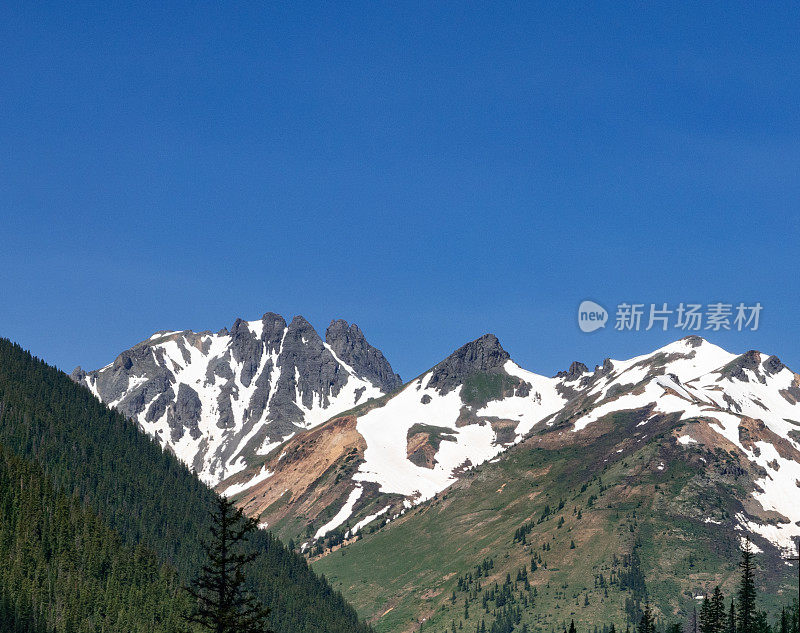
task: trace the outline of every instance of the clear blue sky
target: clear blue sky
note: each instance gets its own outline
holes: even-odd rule
[[[762,302],[760,331],[707,336],[735,352],[755,348],[773,352],[800,371],[797,327],[800,310],[800,45],[797,4],[673,3],[570,3],[565,9],[530,3],[235,3],[222,9],[221,3],[8,3],[0,8],[0,332],[62,368],[96,368],[158,329],[216,329],[269,311],[304,315],[321,331],[335,317],[357,322],[406,379],[418,374],[466,341],[492,330],[523,367],[550,374],[578,358],[589,365],[650,350],[683,334],[679,332],[579,332],[575,315],[579,301],[591,297],[612,309],[618,302]]]

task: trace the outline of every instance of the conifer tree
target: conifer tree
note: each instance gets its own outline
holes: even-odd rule
[[[754,577],[753,553],[749,538],[747,538],[742,548],[742,558],[740,564],[741,574],[738,595],[737,629],[738,633],[755,633],[756,603],[756,593]]]
[[[194,609],[185,617],[188,622],[197,624],[213,633],[268,633],[266,626],[268,611],[244,590],[245,579],[244,568],[258,556],[256,552],[245,554],[240,551],[249,534],[257,529],[257,520],[245,518],[241,510],[225,497],[221,496],[216,498],[216,508],[212,515],[211,541],[203,544],[208,560],[201,572],[187,591],[197,601]]]
[[[726,625],[726,618],[724,597],[719,586],[716,586],[711,600],[710,609],[713,633],[725,633]]]
[[[645,608],[638,627],[637,629],[637,633],[655,633],[655,622],[648,599],[645,604]]]
[[[700,615],[700,633],[714,633],[714,629],[711,612],[711,602],[707,594],[705,595],[701,606]]]
[[[790,629],[789,616],[787,612],[785,606],[781,611],[779,626],[779,633],[790,633]]]

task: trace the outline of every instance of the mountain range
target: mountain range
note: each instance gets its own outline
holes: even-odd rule
[[[633,621],[644,597],[652,596],[662,617],[685,613],[712,582],[724,585],[734,576],[738,540],[747,534],[770,564],[764,589],[777,599],[789,586],[781,556],[800,532],[800,379],[775,356],[752,351],[737,356],[695,335],[633,359],[605,361],[591,370],[579,361],[550,378],[518,366],[492,333],[468,343],[421,375],[404,384],[356,326],[334,320],[323,340],[301,316],[290,322],[270,312],[260,321],[240,321],[221,333],[162,332],[124,352],[107,367],[88,373],[76,368],[71,377],[128,416],[219,491],[233,497],[246,513],[308,556],[378,630],[397,631],[465,622],[464,612],[480,592],[472,583],[479,572],[495,582],[508,576],[537,589],[535,601],[519,618],[542,630],[558,626],[557,613],[588,623],[599,614]]]

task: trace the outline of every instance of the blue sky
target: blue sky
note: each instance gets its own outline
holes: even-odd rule
[[[620,302],[762,302],[760,330],[705,334],[732,351],[762,348],[800,370],[797,340],[800,218],[800,47],[797,5],[620,3],[552,7],[530,3],[307,3],[222,5],[178,2],[145,4],[4,3],[0,8],[0,332],[62,368],[96,368],[158,329],[219,329],[240,316],[253,320],[268,310],[305,316],[321,331],[333,317],[356,321],[406,379],[416,375],[468,340],[492,330],[522,366],[551,374],[576,359],[592,364],[642,353],[683,335],[682,331],[581,333],[575,320],[578,303],[589,297],[612,309]]]

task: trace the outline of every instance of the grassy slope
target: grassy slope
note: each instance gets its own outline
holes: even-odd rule
[[[459,591],[454,605],[450,599],[459,577],[487,557],[495,559],[490,579],[482,579],[483,588],[496,581],[502,586],[508,572],[514,580],[520,567],[526,567],[537,595],[523,610],[522,620],[534,630],[548,631],[573,617],[579,623],[625,622],[625,600],[634,594],[630,589],[596,587],[597,576],[631,572],[621,562],[634,548],[641,561],[649,593],[665,620],[693,606],[693,595],[718,583],[729,590],[735,578],[738,541],[729,527],[738,506],[731,492],[739,486],[735,479],[707,475],[699,450],[677,445],[670,433],[679,423],[672,419],[662,419],[649,438],[637,441],[637,415],[619,414],[604,420],[605,432],[589,444],[562,446],[555,436],[534,437],[509,452],[502,460],[471,472],[465,481],[381,530],[314,564],[381,631],[419,630],[444,631],[463,621],[468,632],[484,617],[488,627],[494,617],[482,608],[480,597],[470,605],[470,621],[464,621],[464,601],[470,593]],[[790,582],[780,562],[769,551],[760,557],[766,570],[778,570],[776,575],[762,575],[773,604],[782,584]],[[514,542],[515,530],[533,518],[525,544]],[[535,555],[548,565],[530,574],[530,559]],[[555,510],[563,499],[564,507],[539,523],[546,505]],[[514,595],[533,597],[515,582]],[[703,522],[710,515],[724,522],[720,525]]]

